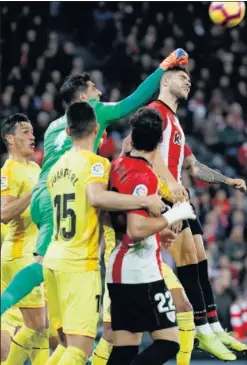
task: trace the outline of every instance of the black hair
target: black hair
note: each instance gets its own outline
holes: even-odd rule
[[[67,108],[67,109],[66,113],[68,125],[71,135],[72,138],[77,139],[84,136],[87,136],[91,134],[93,130],[93,128],[97,122],[96,116],[93,108],[86,102],[77,102],[72,104]]]
[[[153,109],[147,107],[143,107],[137,111],[131,116],[130,121],[131,128],[132,132],[132,143],[133,147],[137,150],[142,150],[148,152],[154,151],[157,147],[162,138],[163,126],[163,122],[160,113]]]
[[[1,129],[1,137],[7,147],[8,145],[8,143],[6,139],[6,135],[13,135],[15,134],[16,126],[18,123],[20,124],[24,122],[31,123],[27,116],[25,114],[21,113],[15,113],[2,122]]]
[[[181,71],[185,72],[188,76],[190,76],[189,72],[187,68],[188,67],[182,66],[176,65],[178,66],[174,66],[166,70],[166,72],[164,74],[165,77],[167,73],[170,72],[176,72]]]
[[[84,72],[85,73],[79,74],[71,75],[66,78],[64,83],[63,84],[60,89],[60,94],[62,98],[66,103],[68,105],[69,105],[77,100],[78,96],[78,94],[86,91],[88,87],[88,81],[90,81],[90,76],[88,73]]]

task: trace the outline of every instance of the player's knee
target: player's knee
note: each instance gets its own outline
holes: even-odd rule
[[[102,336],[107,342],[112,343],[113,341],[113,333],[111,325],[111,323],[104,322],[103,327],[103,332]]]
[[[30,314],[29,316],[29,314],[24,317],[25,324],[27,327],[32,329],[37,332],[42,333],[47,327],[47,322],[45,314],[43,312],[41,313],[37,313],[37,311],[34,315]]]
[[[47,322],[45,316],[44,318],[40,318],[37,322],[36,327],[36,331],[40,333],[42,333],[45,329],[49,328],[47,326]]]
[[[188,299],[183,298],[176,306],[176,309],[177,313],[182,313],[189,312],[193,311],[193,308],[191,304]]]
[[[207,259],[207,257],[205,251],[203,252],[198,252],[197,250],[197,257],[198,263]]]
[[[175,288],[177,289],[171,289],[171,293],[175,307],[176,307],[176,312],[179,313],[189,312],[193,311],[193,308],[184,290],[179,288]]]
[[[186,247],[186,243],[185,243],[180,256],[180,265],[178,266],[181,266],[193,264],[197,264],[198,262],[197,254],[196,249],[194,245],[195,244],[188,244],[188,247]]]
[[[8,332],[6,331],[1,331],[1,352],[0,356],[1,362],[6,360],[8,356],[11,344],[11,338]]]
[[[28,327],[39,333],[45,332],[43,331],[46,329],[47,329],[45,325],[45,323],[36,321],[30,321],[27,326]]]

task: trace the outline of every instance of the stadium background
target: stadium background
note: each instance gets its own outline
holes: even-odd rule
[[[36,142],[35,160],[41,165],[43,156],[43,139],[45,130],[51,121],[64,113],[64,106],[59,97],[58,91],[65,76],[71,73],[89,71],[94,82],[103,93],[103,100],[114,102],[129,94],[158,66],[160,61],[178,46],[186,49],[190,56],[190,69],[192,80],[192,88],[188,102],[180,107],[178,113],[190,146],[199,160],[231,177],[247,177],[247,64],[246,19],[237,27],[230,30],[212,24],[208,16],[208,2],[53,2],[1,2],[1,87],[0,114],[1,120],[16,111],[27,113],[34,126]],[[234,331],[239,339],[246,340],[247,332],[247,197],[236,191],[217,186],[211,187],[198,181],[192,182],[185,173],[184,184],[189,190],[204,227],[205,240],[220,319],[224,327]],[[101,149],[101,154],[111,159],[117,156],[121,148],[122,138],[128,134],[127,119],[109,127],[108,136]],[[1,167],[6,158],[6,151],[1,143]],[[171,258],[164,252],[164,259],[171,263]],[[194,358],[203,357],[196,352]]]

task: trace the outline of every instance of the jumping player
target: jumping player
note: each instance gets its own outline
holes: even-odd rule
[[[169,249],[175,260],[178,270],[178,276],[193,307],[194,311],[194,318],[197,330],[197,337],[200,343],[199,347],[210,352],[221,359],[226,360],[235,360],[235,355],[228,350],[220,341],[232,348],[239,351],[244,350],[245,346],[231,337],[226,332],[223,336],[223,330],[218,321],[215,303],[211,286],[209,281],[205,257],[206,259],[201,237],[202,231],[200,223],[196,219],[190,226],[188,222],[184,222],[183,230],[173,246]],[[175,181],[181,185],[181,170],[185,159],[192,155],[189,149],[185,147],[185,137],[177,116],[176,112],[179,102],[187,99],[191,85],[189,76],[185,69],[179,67],[175,67],[168,72],[162,79],[160,89],[160,93],[157,101],[152,102],[149,106],[159,111],[162,115],[164,124],[163,139],[156,157],[155,165],[155,169],[159,176],[164,179],[168,171],[162,169],[165,164],[169,169]],[[212,182],[212,173],[214,177],[214,182],[222,182],[226,177],[211,170],[198,162],[195,164],[197,169],[194,168],[191,159],[187,163],[187,167],[190,166],[193,173],[198,172],[197,176],[204,175],[203,179]],[[228,180],[227,181],[237,188],[245,188],[243,180]],[[211,323],[214,316],[214,324],[209,325],[207,315]],[[193,235],[198,237],[194,240]],[[204,176],[208,174],[209,178]],[[203,170],[203,174],[199,173]]]

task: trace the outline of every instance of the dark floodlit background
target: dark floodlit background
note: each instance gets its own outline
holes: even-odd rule
[[[89,71],[94,82],[103,93],[103,100],[114,102],[128,95],[151,73],[157,68],[161,60],[177,47],[183,47],[190,55],[190,70],[192,78],[192,90],[188,102],[180,107],[178,114],[189,144],[198,160],[231,177],[247,177],[247,35],[246,16],[241,25],[230,30],[211,23],[208,14],[208,2],[53,2],[1,2],[1,77],[0,114],[1,120],[15,112],[25,112],[34,124],[36,140],[35,160],[42,165],[44,133],[50,122],[64,113],[64,106],[60,99],[58,90],[67,74]],[[184,172],[184,185],[188,187],[204,228],[204,235],[220,319],[224,327],[235,332],[235,336],[244,341],[247,335],[247,231],[246,227],[247,197],[235,190],[217,186],[211,187],[198,181],[192,182]],[[128,134],[127,119],[111,126],[100,153],[111,159],[117,156],[121,148],[122,138]],[[1,145],[1,166],[7,157],[5,148]],[[171,258],[164,252],[164,259],[171,263]],[[194,357],[199,357],[196,351]]]

